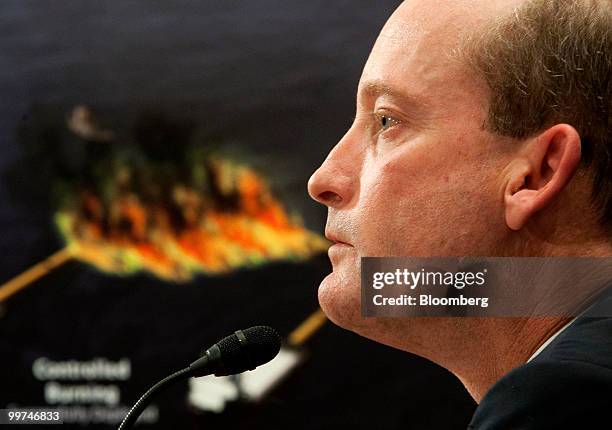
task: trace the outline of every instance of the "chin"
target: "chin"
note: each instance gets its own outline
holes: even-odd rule
[[[335,324],[345,329],[353,331],[358,331],[363,324],[363,319],[361,315],[361,307],[360,276],[345,276],[340,272],[335,270],[321,282],[318,291],[318,297],[319,303],[323,311],[330,320]]]
[[[410,320],[403,318],[366,318],[361,315],[361,290],[359,270],[339,270],[335,266],[335,270],[322,281],[318,290],[318,300],[321,308],[331,322],[342,328],[374,341],[393,347],[413,352],[411,349],[406,349],[404,344],[399,344],[397,339],[406,339],[406,334],[403,329]]]

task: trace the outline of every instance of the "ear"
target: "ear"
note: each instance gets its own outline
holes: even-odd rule
[[[535,213],[550,205],[570,181],[576,170],[580,161],[581,153],[581,143],[579,134],[574,128],[566,124],[557,124],[528,141],[520,153],[520,158],[516,159],[509,171],[508,181],[504,190],[505,217],[508,227],[514,230],[520,230]]]

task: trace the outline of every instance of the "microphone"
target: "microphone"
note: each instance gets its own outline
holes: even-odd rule
[[[240,330],[224,338],[202,353],[200,358],[192,362],[189,366],[174,373],[158,382],[142,395],[127,414],[118,429],[123,430],[131,428],[144,409],[150,402],[154,394],[175,382],[192,377],[199,377],[212,374],[216,376],[224,376],[231,375],[254,369],[259,366],[266,363],[274,358],[280,350],[281,338],[275,330],[267,326],[256,326],[244,330]]]

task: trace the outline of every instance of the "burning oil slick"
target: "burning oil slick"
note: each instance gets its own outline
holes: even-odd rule
[[[327,249],[329,244],[324,238],[304,228],[298,216],[290,216],[271,189],[264,177],[248,166],[222,156],[198,137],[198,127],[192,122],[157,114],[147,114],[140,117],[126,134],[100,126],[89,107],[77,105],[67,117],[62,130],[39,134],[38,138],[49,147],[65,151],[64,139],[72,140],[70,146],[75,152],[73,161],[69,155],[55,181],[54,194],[57,198],[54,220],[73,255],[77,258],[107,272],[124,275],[145,271],[167,280],[178,282],[187,281],[197,274],[219,274],[243,267],[253,266],[280,259],[302,260]]]

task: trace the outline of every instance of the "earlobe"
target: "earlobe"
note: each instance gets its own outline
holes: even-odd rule
[[[513,230],[520,230],[525,225],[528,220],[536,211],[534,204],[536,191],[524,189],[520,189],[514,192],[510,191],[505,195],[505,213],[506,223],[509,228]]]
[[[534,214],[551,204],[561,193],[574,175],[580,160],[580,137],[574,128],[566,124],[558,124],[548,129],[527,143],[521,154],[521,162],[516,161],[514,166],[510,169],[506,186],[504,190],[505,219],[508,227],[513,230],[520,230]]]

